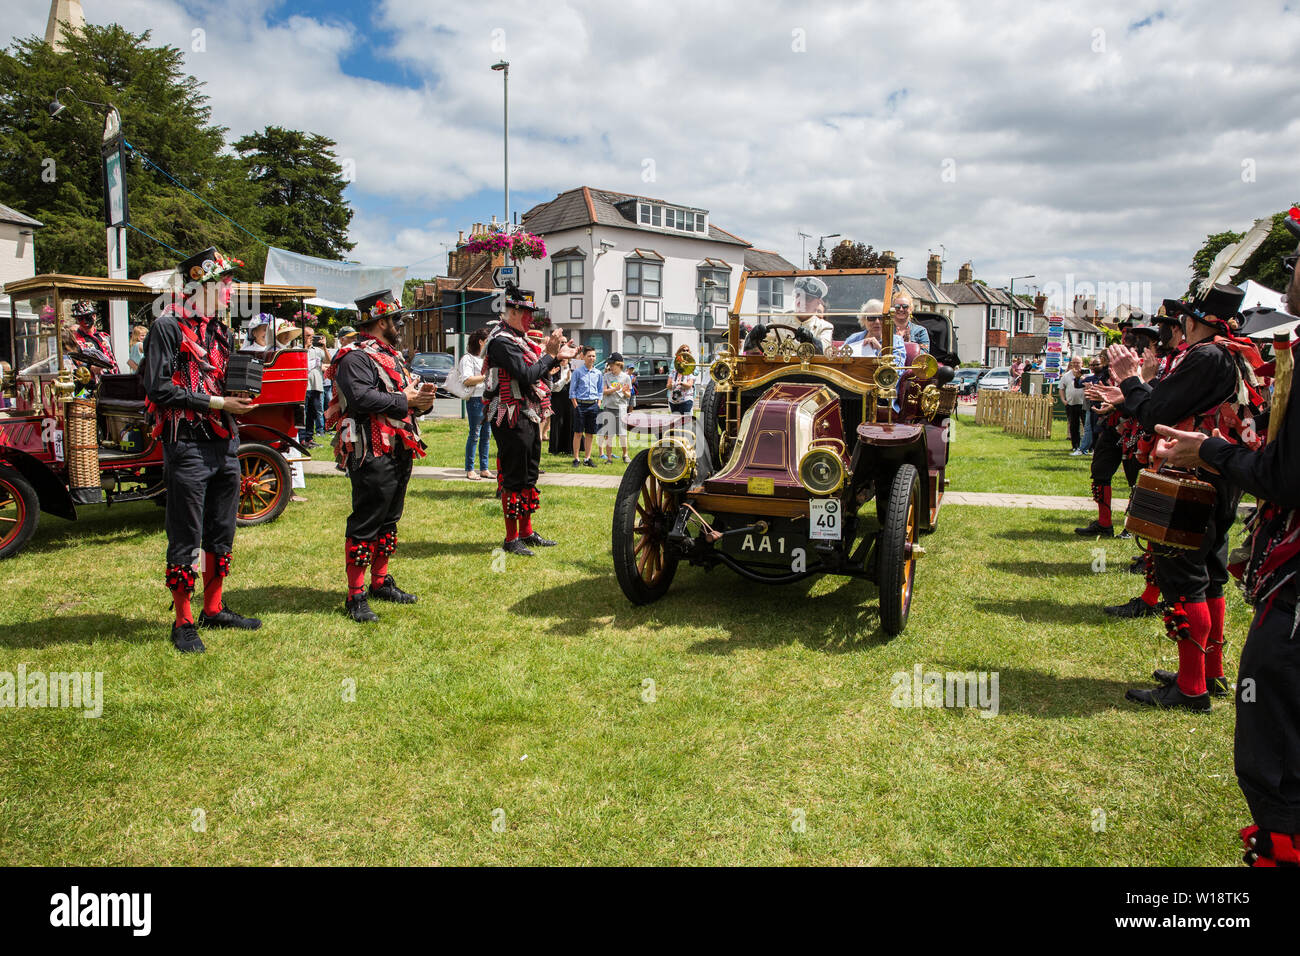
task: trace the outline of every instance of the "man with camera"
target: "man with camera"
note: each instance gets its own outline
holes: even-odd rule
[[[146,407],[154,423],[153,436],[163,441],[167,547],[166,584],[172,595],[175,618],[170,638],[179,652],[205,651],[192,614],[191,599],[197,580],[195,564],[201,561],[204,604],[197,623],[198,627],[257,629],[262,621],[241,616],[224,606],[223,579],[229,573],[240,493],[239,438],[235,416],[252,410],[248,398],[225,394],[227,361],[232,351],[231,332],[218,316],[229,296],[232,272],[240,263],[210,247],[177,265],[186,290],[183,299],[167,304],[145,338],[140,376],[147,396]]]
[[[360,624],[380,619],[370,607],[368,598],[401,604],[416,603],[416,596],[399,588],[387,568],[397,545],[397,530],[415,457],[425,454],[415,417],[431,409],[437,388],[413,375],[399,351],[403,326],[401,306],[389,289],[357,299],[359,335],[339,349],[325,374],[334,384],[333,399],[326,415],[326,428],[337,428],[334,444],[337,465],[349,475],[352,487],[352,509],[345,530],[346,614]],[[371,569],[368,593],[365,584],[366,568]]]

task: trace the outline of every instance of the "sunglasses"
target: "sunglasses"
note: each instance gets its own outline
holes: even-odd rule
[[[910,305],[903,304],[893,305],[893,311],[898,312],[906,312],[910,311],[911,307]]]

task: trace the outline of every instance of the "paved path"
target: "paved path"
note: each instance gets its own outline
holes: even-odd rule
[[[1078,511],[1091,511],[1095,506],[1091,497],[986,493],[949,491],[944,495],[944,504]],[[539,484],[544,485],[577,487],[618,488],[622,475],[604,475],[565,472],[540,476]],[[457,481],[471,483],[461,469],[416,465],[413,470],[413,477]],[[339,475],[334,465],[328,462],[313,461],[305,463],[305,472],[310,475]],[[1128,503],[1123,499],[1116,499],[1111,506],[1118,512],[1122,512]],[[487,486],[491,482],[478,482]]]

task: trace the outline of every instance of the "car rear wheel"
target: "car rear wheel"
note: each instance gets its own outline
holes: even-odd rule
[[[902,464],[892,478],[889,495],[882,516],[882,528],[878,545],[880,549],[878,567],[880,615],[884,632],[893,637],[905,628],[909,614],[914,582],[920,501],[918,474],[913,464]]]
[[[667,537],[677,510],[677,499],[649,470],[649,450],[642,450],[627,467],[618,490],[613,516],[612,547],[616,576],[624,593],[631,602],[638,605],[648,604],[663,596],[674,577],[678,562],[678,554],[668,546]]]
[[[292,475],[288,461],[275,449],[262,443],[246,443],[240,445],[238,452],[241,482],[237,524],[241,526],[255,525],[276,520],[286,508],[292,493]]]
[[[21,474],[11,468],[0,466],[0,559],[12,556],[22,549],[35,531],[39,518],[39,500],[33,487]]]

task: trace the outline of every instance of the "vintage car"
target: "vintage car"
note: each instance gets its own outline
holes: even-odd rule
[[[74,521],[78,504],[161,499],[164,492],[162,447],[146,420],[144,389],[138,374],[95,372],[106,364],[100,356],[58,347],[71,324],[67,305],[76,299],[126,303],[140,322],[152,317],[159,290],[140,281],[64,275],[42,275],[6,284],[11,301],[10,315],[0,323],[0,355],[8,365],[0,382],[0,559],[17,554],[35,531],[41,510]],[[292,476],[285,454],[290,448],[308,454],[295,435],[303,420],[307,380],[307,354],[302,348],[278,348],[253,353],[262,362],[262,385],[252,411],[239,417],[241,484],[238,523],[246,525],[272,521],[283,512],[292,494]],[[231,310],[252,314],[313,297],[314,288],[235,283],[231,288]]]
[[[894,342],[889,314],[894,286],[893,269],[744,273],[729,320],[728,337],[709,368],[710,378],[695,429],[674,428],[662,434],[628,466],[618,492],[613,518],[612,547],[616,576],[628,600],[643,605],[664,596],[681,561],[709,569],[721,563],[752,581],[789,584],[818,574],[840,574],[874,581],[879,591],[881,628],[890,636],[903,631],[910,611],[918,559],[925,553],[918,536],[935,527],[946,478],[949,444],[948,420],[957,405],[951,370],[912,345],[865,356],[847,345],[824,346],[801,328],[803,318],[816,314],[854,321],[872,299],[881,301],[880,342]],[[746,283],[779,278],[795,284],[794,313],[741,315]],[[741,320],[753,325],[747,351],[742,344]]]

